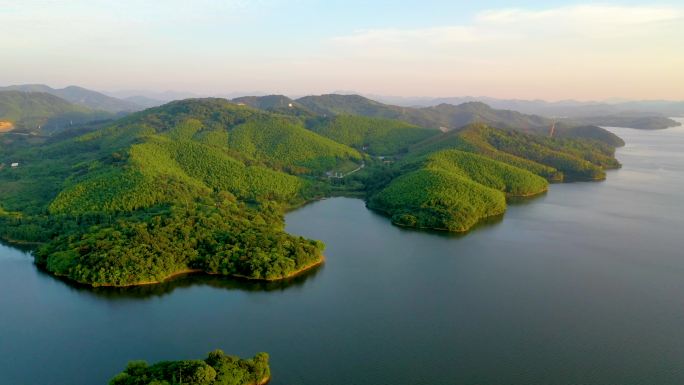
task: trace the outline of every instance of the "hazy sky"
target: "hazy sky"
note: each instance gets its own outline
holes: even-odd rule
[[[557,99],[602,99],[612,97],[647,99],[684,99],[684,1],[585,3],[561,1],[477,1],[257,0],[116,0],[0,0],[0,84],[43,83],[59,87],[72,84],[103,90],[144,89],[161,91],[170,89],[209,94],[242,91],[261,91],[290,94],[305,94],[347,90],[373,94],[416,96],[480,96]]]

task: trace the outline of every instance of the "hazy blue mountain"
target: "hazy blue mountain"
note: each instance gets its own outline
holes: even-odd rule
[[[14,91],[0,91],[0,122],[4,122],[3,126],[10,126],[19,131],[43,134],[50,134],[67,129],[75,124],[99,120],[115,118],[115,114],[109,112],[93,110],[86,107],[74,104],[56,96],[47,93]]]
[[[130,102],[142,107],[147,108],[155,107],[160,106],[168,102],[166,101],[152,98],[140,95],[134,95],[136,96],[131,96],[123,98],[123,100]]]
[[[13,85],[5,87],[0,87],[0,91],[13,90],[27,92],[40,92],[54,95],[74,104],[90,108],[94,110],[98,110],[116,113],[121,112],[128,112],[142,110],[141,106],[132,102],[112,97],[101,93],[76,86],[71,86],[59,89],[52,88],[46,85],[38,84],[26,84],[24,85]]]

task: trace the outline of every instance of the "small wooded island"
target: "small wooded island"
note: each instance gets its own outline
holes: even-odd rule
[[[271,377],[269,365],[269,356],[265,353],[259,353],[252,359],[242,359],[238,357],[226,355],[220,349],[209,353],[206,359],[198,360],[165,361],[149,365],[144,361],[131,361],[123,372],[119,373],[110,380],[109,385],[177,385],[181,384],[188,385],[262,385],[268,383]]]
[[[188,271],[264,280],[282,280],[322,263],[324,246],[321,242],[287,234],[284,230],[284,212],[313,200],[337,194],[351,194],[365,198],[369,208],[384,213],[397,225],[460,232],[466,231],[484,218],[504,214],[508,197],[531,196],[545,192],[549,182],[604,179],[606,169],[620,167],[614,156],[615,147],[624,144],[621,139],[600,127],[559,124],[542,117],[492,109],[481,103],[414,109],[392,107],[357,96],[325,95],[292,100],[282,96],[256,97],[232,101],[214,98],[177,101],[119,118],[83,124],[68,129],[0,137],[5,143],[0,149],[0,165],[19,163],[21,167],[0,167],[0,237],[8,241],[36,243],[35,260],[39,266],[56,275],[93,286],[124,286],[155,283]],[[29,129],[16,121],[17,129]]]

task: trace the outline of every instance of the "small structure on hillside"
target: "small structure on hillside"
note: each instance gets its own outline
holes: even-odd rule
[[[12,164],[11,162],[11,167],[14,168],[18,167],[19,165],[19,163],[17,162],[13,162]]]

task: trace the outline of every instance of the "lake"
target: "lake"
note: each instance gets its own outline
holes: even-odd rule
[[[483,384],[528,385],[683,384],[684,376],[684,127],[659,131],[610,128],[628,143],[617,152],[624,168],[609,172],[607,181],[552,185],[546,195],[511,205],[505,216],[460,236],[400,229],[390,224],[389,220],[366,209],[361,199],[335,198],[312,203],[286,216],[288,231],[325,241],[327,264],[289,282],[269,284],[190,276],[155,286],[126,289],[92,289],[71,285],[37,270],[27,252],[0,245],[0,385],[103,385],[131,359],[159,360],[203,357],[215,348],[246,357],[263,350],[271,354],[273,385]]]

